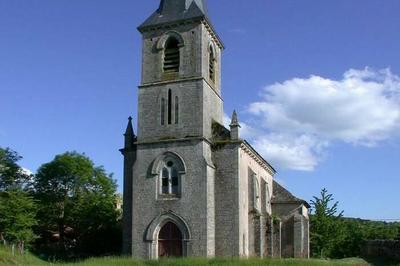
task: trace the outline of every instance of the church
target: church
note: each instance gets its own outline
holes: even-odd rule
[[[233,113],[229,128],[225,127],[223,121],[223,101],[221,83],[221,55],[224,49],[224,44],[214,29],[207,12],[205,0],[161,0],[159,8],[137,28],[142,35],[142,62],[141,83],[138,88],[138,122],[136,135],[130,117],[125,134],[125,147],[120,150],[124,157],[123,224],[123,244],[124,252],[134,257],[156,259],[166,257],[246,257],[253,256],[278,258],[283,257],[309,258],[309,206],[307,202],[297,198],[274,180],[275,170],[249,143],[240,137],[240,124],[237,113]]]

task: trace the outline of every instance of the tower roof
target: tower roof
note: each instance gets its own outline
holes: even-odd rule
[[[205,3],[205,0],[161,0],[159,8],[142,24],[138,28],[140,31],[145,28],[161,24],[169,23],[183,20],[199,18],[207,18],[207,11]]]

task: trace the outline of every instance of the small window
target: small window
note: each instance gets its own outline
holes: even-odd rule
[[[209,52],[209,77],[211,81],[215,82],[215,57],[214,52],[211,46],[210,45]]]
[[[179,99],[177,95],[175,98],[175,124],[178,124],[179,122]]]
[[[171,124],[172,122],[172,93],[170,89],[168,91],[168,124]]]
[[[173,37],[170,37],[167,41],[165,46],[164,59],[164,64],[163,68],[164,72],[169,73],[175,73],[179,72],[180,61],[180,57],[179,44],[178,40]]]
[[[165,100],[163,97],[161,100],[161,110],[160,115],[161,125],[164,125],[165,123]]]

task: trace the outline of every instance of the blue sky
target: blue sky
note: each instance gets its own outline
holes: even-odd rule
[[[243,124],[243,133],[279,171],[277,178],[299,197],[309,200],[325,186],[334,195],[347,216],[375,219],[400,219],[400,129],[400,33],[400,0],[337,0],[333,1],[255,0],[209,0],[208,4],[211,20],[226,46],[223,58],[223,93],[227,115],[236,109]],[[50,161],[56,154],[73,150],[84,152],[97,163],[113,173],[121,186],[122,158],[118,151],[124,142],[122,137],[129,115],[137,116],[137,86],[140,82],[141,40],[136,28],[158,6],[159,0],[138,1],[130,0],[0,0],[0,146],[12,148],[24,156],[22,166],[34,171],[43,163]]]

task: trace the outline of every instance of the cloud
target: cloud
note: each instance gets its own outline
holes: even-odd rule
[[[30,170],[24,167],[21,167],[21,171],[19,171],[23,174],[24,174],[28,176],[32,176],[33,174],[34,173]]]
[[[394,136],[400,128],[400,77],[394,74],[388,69],[376,71],[369,68],[361,70],[351,69],[345,72],[341,80],[334,80],[314,75],[306,79],[296,78],[267,86],[262,91],[262,100],[249,105],[247,112],[250,117],[251,125],[247,125],[247,131],[256,132],[255,134],[247,136],[258,150],[269,160],[278,167],[299,170],[313,170],[318,164],[332,141],[340,141],[351,144],[373,147]],[[248,129],[253,127],[254,131]]]

